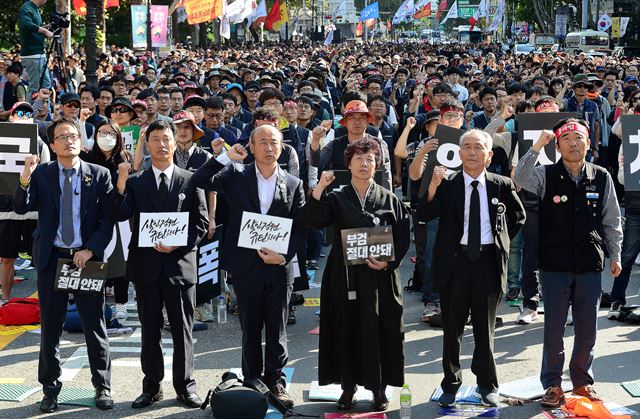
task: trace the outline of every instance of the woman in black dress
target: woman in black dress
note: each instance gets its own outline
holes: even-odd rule
[[[319,358],[319,385],[341,383],[343,392],[337,405],[339,409],[350,409],[357,385],[362,385],[373,392],[375,410],[386,410],[388,406],[385,390],[387,385],[402,386],[404,382],[404,344],[402,286],[398,268],[410,245],[410,226],[408,210],[392,192],[375,183],[373,179],[376,170],[381,164],[380,146],[375,140],[365,139],[349,145],[345,152],[345,162],[351,173],[351,184],[323,196],[323,192],[335,178],[332,173],[325,171],[312,195],[296,217],[296,221],[310,228],[321,228],[333,225],[335,241],[329,255],[322,281]],[[392,225],[395,260],[388,262],[369,258],[365,264],[345,266],[340,232],[344,229],[379,226]]]

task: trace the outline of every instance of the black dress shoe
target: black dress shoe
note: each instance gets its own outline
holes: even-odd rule
[[[176,398],[177,401],[182,404],[190,408],[200,408],[202,404],[202,401],[199,396],[195,393],[189,393],[185,395],[178,395]]]
[[[353,398],[358,388],[354,387],[355,388],[347,389],[343,390],[342,394],[337,403],[336,406],[338,410],[347,410],[351,409],[354,403]]]
[[[43,413],[52,413],[58,409],[57,396],[58,395],[53,395],[51,396],[45,395],[41,402],[40,407],[40,411]]]
[[[381,390],[375,390],[377,391],[373,391],[374,401],[374,410],[379,411],[383,411],[387,410],[389,405],[389,401],[385,393],[385,391]]]
[[[95,397],[96,407],[101,410],[109,410],[113,409],[113,401],[110,394],[110,391],[102,388],[97,388]]]
[[[163,400],[163,395],[162,391],[160,391],[154,395],[147,393],[142,393],[132,404],[132,408],[136,409],[143,408],[147,407],[154,403]]]

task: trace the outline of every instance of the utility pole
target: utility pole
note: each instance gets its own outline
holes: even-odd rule
[[[87,10],[86,17],[86,35],[85,40],[86,62],[86,78],[88,83],[96,86],[98,81],[97,78],[97,59],[96,30],[97,20],[96,11],[98,7],[103,7],[103,3],[98,0],[86,0],[86,6]]]
[[[151,51],[152,49],[152,44],[151,23],[151,8],[152,4],[151,0],[147,0],[147,26],[146,30],[147,46],[147,50]]]
[[[589,0],[582,0],[581,19],[581,28],[582,30],[586,30],[588,28],[588,24],[589,18],[588,19]]]

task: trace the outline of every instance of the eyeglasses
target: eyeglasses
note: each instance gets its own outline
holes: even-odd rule
[[[78,140],[80,137],[80,135],[78,134],[62,134],[54,138],[54,140],[57,141],[61,142],[65,142],[70,141],[68,140],[74,141]]]
[[[579,83],[573,86],[577,89],[585,89],[589,87],[585,84],[583,83]]]
[[[13,114],[20,118],[31,118],[33,115],[34,114],[30,111],[26,111],[18,110]]]
[[[227,88],[225,87],[227,86],[231,83],[220,83],[219,86],[223,88]]]
[[[263,105],[266,106],[274,107],[275,106],[282,106],[282,104],[280,101],[276,100],[267,100],[269,101],[265,101]]]
[[[72,108],[77,108],[79,109],[81,107],[79,103],[75,102],[70,102],[72,103],[68,103],[64,104],[65,107]]]
[[[447,112],[443,114],[443,119],[448,120],[455,120],[459,119],[463,117],[463,114],[458,112]]]
[[[224,113],[217,113],[213,114],[207,114],[207,117],[210,118],[214,118],[219,120],[224,118]]]
[[[111,130],[107,131],[105,130],[103,131],[98,131],[97,135],[99,136],[97,137],[103,138],[111,136],[115,136],[117,135],[116,132],[115,132]]]
[[[256,88],[249,88],[251,89],[247,89],[246,92],[251,93],[258,93],[260,90]]]

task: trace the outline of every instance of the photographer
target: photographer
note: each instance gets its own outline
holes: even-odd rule
[[[29,98],[41,88],[51,88],[51,81],[47,69],[47,65],[45,51],[45,37],[51,38],[54,34],[42,25],[42,18],[39,9],[44,6],[47,0],[29,0],[24,2],[19,12],[19,24],[20,40],[22,48],[21,55],[21,60],[29,77],[29,91],[27,97]]]

